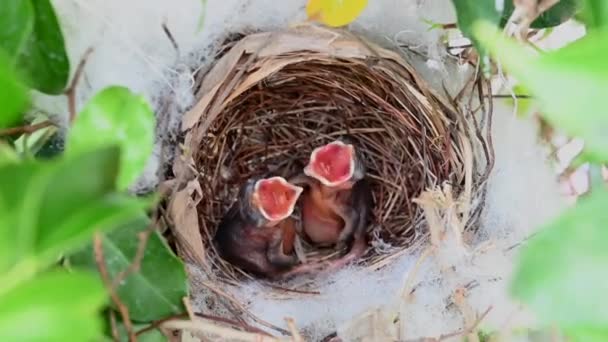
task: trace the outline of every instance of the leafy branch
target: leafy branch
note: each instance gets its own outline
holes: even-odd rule
[[[489,4],[495,1],[484,1],[478,6],[474,6],[473,1],[453,0],[458,14],[460,28],[473,42],[482,55],[488,54],[494,58],[495,65],[505,69],[530,93],[528,100],[538,103],[543,121],[574,137],[582,138],[586,144],[581,160],[602,165],[608,162],[608,112],[604,103],[605,92],[608,87],[608,69],[604,61],[608,53],[608,4],[600,0],[561,1],[529,0],[516,1],[517,6],[507,0],[502,14]],[[579,204],[545,226],[523,246],[511,290],[512,295],[525,303],[538,314],[542,326],[547,327],[556,324],[574,341],[604,341],[608,339],[608,313],[606,306],[598,303],[598,298],[603,298],[608,287],[608,276],[604,270],[608,260],[608,236],[605,229],[606,211],[602,209],[608,207],[608,192],[605,187],[599,187],[580,200]],[[530,30],[553,27],[573,17],[587,25],[588,32],[583,38],[555,51],[541,53],[524,42]],[[502,31],[509,22],[517,27]],[[513,32],[519,41],[508,38]]]
[[[12,31],[0,31],[0,135],[0,140],[23,134],[18,140],[4,140],[0,145],[0,296],[4,308],[0,314],[0,335],[11,340],[95,340],[103,334],[102,318],[99,313],[110,296],[110,306],[120,312],[122,320],[118,322],[111,308],[109,316],[110,335],[118,341],[125,329],[131,341],[136,341],[135,329],[166,316],[184,312],[182,300],[189,293],[184,265],[173,253],[146,214],[157,202],[153,198],[137,198],[126,193],[127,188],[139,177],[152,151],[154,140],[155,116],[146,100],[123,87],[115,86],[107,87],[90,99],[78,116],[75,103],[76,89],[93,48],[87,49],[77,67],[71,82],[67,88],[70,67],[59,23],[49,0],[8,1],[0,7],[0,24]],[[23,125],[25,115],[31,107],[30,88],[51,95],[67,95],[68,101],[69,126],[65,152],[61,151],[50,159],[40,160],[32,157],[26,143],[21,154],[13,143],[54,125],[50,120]],[[22,325],[35,320],[39,328],[34,331]]]

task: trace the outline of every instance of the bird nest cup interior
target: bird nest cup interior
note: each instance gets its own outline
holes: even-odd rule
[[[472,179],[472,191],[479,191],[478,174],[467,175],[472,146],[467,120],[442,94],[431,88],[399,51],[385,48],[347,31],[305,26],[278,32],[256,33],[227,41],[221,54],[209,70],[198,75],[197,102],[184,116],[181,127],[185,138],[173,165],[173,175],[180,185],[174,196],[174,220],[178,251],[184,257],[197,264],[216,279],[234,282],[252,276],[222,259],[212,241],[222,217],[236,199],[240,186],[253,177],[281,176],[288,178],[302,171],[314,148],[345,137],[356,147],[362,158],[373,193],[373,216],[367,229],[368,249],[356,263],[360,268],[389,263],[391,256],[413,246],[428,235],[423,212],[414,201],[424,190],[449,184],[456,194],[464,191],[467,178]],[[335,259],[345,252],[329,247],[320,248],[304,243],[305,254],[310,260]]]

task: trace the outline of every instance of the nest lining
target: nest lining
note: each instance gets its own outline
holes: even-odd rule
[[[415,241],[427,235],[421,209],[412,201],[425,189],[449,182],[457,193],[463,189],[465,178],[463,144],[471,144],[464,132],[467,126],[458,112],[444,99],[435,93],[401,56],[343,31],[306,27],[278,33],[260,33],[249,35],[236,43],[230,42],[231,47],[202,79],[198,103],[184,118],[183,129],[187,131],[185,141],[187,158],[179,158],[174,169],[176,176],[192,180],[193,170],[200,188],[200,200],[196,208],[205,255],[198,260],[206,270],[216,270],[222,279],[237,281],[245,274],[219,258],[211,241],[220,219],[235,199],[239,187],[249,177],[278,175],[289,178],[301,171],[313,148],[347,135],[363,155],[373,190],[375,204],[373,221],[369,228],[371,247],[361,261],[361,265],[373,265],[410,246]],[[337,258],[338,251],[307,246],[307,256],[312,259]],[[190,164],[184,168],[184,159]]]

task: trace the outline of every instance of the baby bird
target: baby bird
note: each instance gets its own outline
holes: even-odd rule
[[[295,221],[289,217],[292,213],[303,188],[289,183],[282,176],[258,179],[250,179],[240,189],[237,200],[230,208],[222,219],[214,238],[214,242],[221,257],[232,264],[255,275],[273,279],[291,276],[312,271],[319,265],[296,265],[299,261],[298,257],[293,253],[294,243],[297,238]]]
[[[311,242],[321,246],[335,245],[339,248],[350,244],[350,251],[344,256],[337,260],[330,263],[328,269],[337,269],[357,259],[363,255],[367,247],[366,230],[373,206],[373,200],[370,186],[365,177],[365,168],[353,144],[338,140],[312,150],[308,165],[304,169],[304,173],[289,180],[292,184],[307,185],[309,190],[302,195],[302,230]]]

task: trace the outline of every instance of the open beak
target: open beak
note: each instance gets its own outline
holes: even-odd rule
[[[304,173],[308,176],[316,179],[326,186],[331,187],[337,187],[347,182],[353,177],[355,170],[354,149],[353,145],[347,144],[340,141],[335,141],[315,149],[311,154],[309,162],[304,169]]]
[[[296,186],[288,182],[282,177],[274,177],[258,180],[255,185],[253,194],[254,198],[254,202],[259,209],[262,215],[269,221],[279,221],[288,217],[292,214],[298,199],[303,191],[302,187]]]

